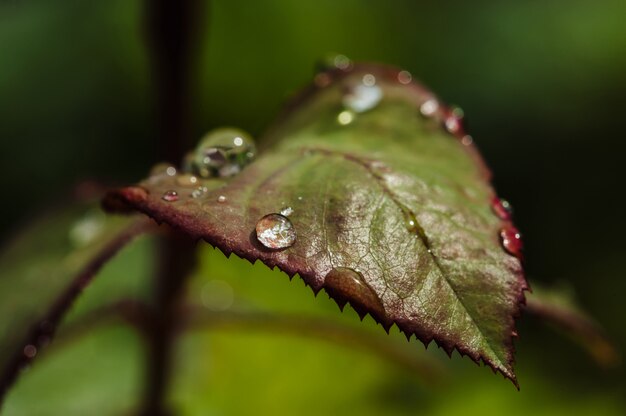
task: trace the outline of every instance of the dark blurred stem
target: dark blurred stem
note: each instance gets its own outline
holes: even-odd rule
[[[152,80],[154,87],[156,124],[158,128],[160,155],[162,159],[178,164],[191,143],[191,123],[196,62],[207,8],[207,0],[146,0],[146,34],[151,60]],[[167,400],[176,330],[179,318],[178,305],[187,278],[193,266],[195,244],[187,237],[173,233],[160,241],[160,262],[156,282],[154,311],[147,335],[148,343],[147,382],[142,414],[153,416],[167,415]]]
[[[156,102],[155,114],[158,131],[160,150],[160,157],[177,165],[191,145],[191,123],[194,90],[197,73],[197,62],[200,55],[200,46],[207,16],[208,0],[146,0],[146,19],[147,39],[151,61],[151,73]]]
[[[164,236],[160,242],[160,267],[157,277],[155,303],[148,328],[147,337],[148,352],[146,389],[142,414],[146,416],[159,416],[169,414],[166,409],[169,383],[171,376],[173,351],[180,321],[179,304],[184,292],[184,284],[194,266],[195,254],[195,243],[188,236],[180,234],[173,234],[169,236]]]

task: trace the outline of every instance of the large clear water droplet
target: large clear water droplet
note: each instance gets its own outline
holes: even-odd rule
[[[238,129],[232,128],[220,128],[210,132],[202,138],[194,153],[192,171],[198,175],[205,178],[218,176],[223,177],[232,176],[238,174],[244,166],[251,162],[255,155],[256,151],[255,145],[253,139],[246,133]]]
[[[273,213],[265,216],[258,221],[256,225],[256,236],[259,242],[269,249],[283,249],[292,246],[296,240],[296,232],[294,226],[288,218],[280,214]]]
[[[503,228],[500,233],[501,242],[504,248],[508,253],[520,258],[522,257],[523,243],[519,232],[514,226],[510,225]]]
[[[325,276],[324,287],[328,294],[334,299],[342,309],[348,301],[363,319],[366,313],[370,313],[378,319],[384,321],[385,312],[384,307],[380,299],[374,290],[369,286],[360,273],[353,269],[344,267],[338,267],[333,269]]]
[[[382,89],[377,85],[375,77],[371,74],[364,75],[361,83],[354,86],[350,90],[343,98],[343,105],[353,111],[359,113],[364,112],[376,107],[383,97]]]

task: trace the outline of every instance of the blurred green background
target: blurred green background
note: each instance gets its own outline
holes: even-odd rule
[[[387,62],[405,68],[449,102],[464,108],[469,130],[493,171],[496,188],[515,206],[516,221],[524,234],[529,278],[548,284],[562,282],[574,289],[582,305],[601,322],[623,352],[626,345],[624,294],[626,290],[624,196],[626,85],[626,4],[623,0],[423,2],[392,0],[319,0],[314,2],[213,0],[207,10],[198,54],[199,76],[194,88],[194,137],[217,125],[236,125],[260,136],[288,95],[311,80],[315,61],[331,52],[341,52],[356,60]],[[145,36],[145,2],[133,0],[81,1],[5,0],[0,3],[0,156],[2,195],[0,234],[2,241],[34,215],[67,197],[67,190],[86,177],[112,183],[128,183],[140,179],[159,158],[154,104],[155,90]],[[529,318],[519,321],[517,362],[521,392],[489,371],[455,355],[449,363],[443,351],[413,341],[408,345],[416,354],[440,361],[448,368],[445,384],[435,387],[377,355],[306,338],[245,331],[196,332],[185,337],[179,348],[179,371],[171,401],[181,414],[514,414],[626,414],[626,373],[623,367],[601,370],[578,347]],[[142,375],[142,349],[135,335],[123,327],[110,327],[48,352],[22,377],[7,402],[5,414],[80,414],[98,408],[102,414],[118,414],[133,407]],[[317,300],[297,279],[290,283],[284,275],[234,259],[230,260],[204,246],[200,249],[202,262],[189,294],[196,297],[207,280],[218,278],[234,289],[234,305],[260,305],[269,310],[319,314],[354,325],[359,321],[352,310],[340,315],[323,294]],[[117,270],[127,270],[129,264],[149,265],[150,243],[139,241],[104,270],[114,282]],[[392,334],[390,342],[405,342],[400,334]],[[99,294],[95,285],[83,303]],[[149,276],[138,272],[138,281]]]

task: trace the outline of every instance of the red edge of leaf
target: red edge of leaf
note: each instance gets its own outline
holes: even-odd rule
[[[255,254],[233,244],[233,242],[217,235],[205,235],[198,230],[193,218],[182,215],[172,208],[158,204],[150,200],[148,191],[139,186],[131,186],[122,189],[110,191],[103,201],[103,207],[109,211],[122,212],[130,212],[138,210],[150,217],[159,224],[165,223],[188,234],[195,240],[202,240],[214,247],[219,248],[228,258],[232,253],[254,265],[255,261],[260,261],[271,269],[275,267],[287,274],[291,280],[297,273],[302,278],[306,285],[310,286],[316,296],[323,288],[342,310],[346,303],[350,303],[362,319],[369,313],[387,332],[395,325],[405,334],[408,341],[414,335],[427,349],[432,340],[451,357],[455,348],[461,356],[466,356],[480,366],[481,361],[492,369],[494,373],[500,372],[504,377],[512,382],[519,392],[520,387],[516,376],[512,370],[514,362],[515,347],[513,339],[518,336],[515,326],[515,321],[521,314],[526,301],[524,292],[531,290],[521,269],[517,276],[520,289],[517,294],[515,310],[509,317],[507,332],[511,335],[505,342],[506,352],[506,363],[512,371],[505,371],[467,348],[451,343],[440,342],[434,339],[434,335],[407,320],[401,320],[393,321],[383,314],[379,314],[343,297],[336,292],[316,283],[316,277],[288,265],[279,264],[270,257],[266,259],[256,257]]]

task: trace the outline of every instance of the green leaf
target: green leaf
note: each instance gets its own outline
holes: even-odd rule
[[[409,336],[415,335],[426,344],[433,340],[450,354],[455,349],[477,362],[481,360],[516,383],[512,366],[514,323],[526,286],[519,258],[502,249],[501,230],[515,230],[509,220],[498,217],[490,206],[496,195],[488,183],[489,173],[463,129],[457,114],[433,100],[435,96],[416,83],[406,84],[406,75],[387,67],[360,64],[347,71],[332,69],[315,77],[317,83],[298,96],[265,138],[266,147],[257,160],[232,179],[201,179],[199,184],[208,190],[197,198],[192,197],[193,189],[179,176],[155,175],[138,185],[109,194],[108,206],[129,206],[215,245],[224,252],[279,268],[291,276],[298,273],[316,293],[323,288],[343,307],[347,301],[361,314],[369,313],[387,329],[394,323]],[[278,250],[268,248],[258,240],[258,221],[268,214],[278,213],[287,206],[294,211],[288,218],[297,236],[294,244]],[[176,191],[179,198],[161,198],[169,191]],[[519,255],[519,247],[509,245],[509,250]]]
[[[48,344],[57,326],[76,299],[90,282],[101,266],[131,239],[149,228],[150,224],[144,218],[106,216],[95,204],[80,204],[67,209],[48,213],[45,218],[37,221],[10,241],[0,255],[0,358],[0,397],[16,378],[20,370],[39,353],[41,348]]]

